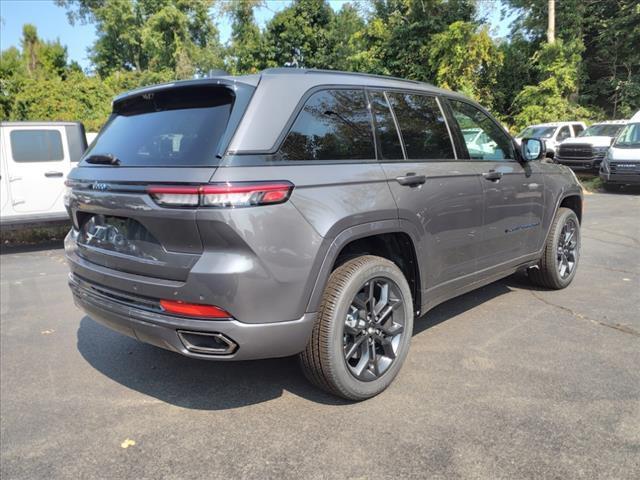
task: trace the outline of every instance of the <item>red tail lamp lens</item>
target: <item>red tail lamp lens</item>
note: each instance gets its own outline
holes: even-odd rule
[[[187,303],[179,301],[167,300],[160,300],[160,304],[164,311],[168,313],[192,317],[207,318],[231,318],[232,316],[227,312],[219,307],[207,305]]]
[[[195,186],[150,186],[146,190],[157,203],[164,206],[183,207],[196,207],[199,203],[199,188]]]
[[[277,183],[235,184],[208,185],[202,187],[201,191],[202,195],[202,206],[209,207],[222,207],[233,208],[266,205],[281,203],[287,200],[294,186],[287,182],[279,182]]]
[[[211,184],[196,186],[148,186],[147,191],[158,204],[169,207],[198,207],[221,208],[235,208],[278,204],[286,202],[289,198],[294,187],[290,182],[284,181],[276,182],[234,183]]]

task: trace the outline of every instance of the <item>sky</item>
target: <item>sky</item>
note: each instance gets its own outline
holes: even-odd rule
[[[3,50],[11,46],[19,47],[22,30],[22,26],[26,23],[34,24],[37,28],[39,37],[48,40],[59,39],[62,44],[67,46],[69,59],[77,61],[83,69],[90,70],[91,66],[87,51],[95,40],[95,25],[87,25],[77,24],[73,26],[68,23],[65,8],[56,6],[53,0],[0,0],[0,49]],[[481,14],[487,17],[493,36],[504,37],[508,32],[510,19],[502,20],[500,16],[500,0],[479,0]],[[277,12],[289,4],[290,0],[267,0],[266,7],[260,8],[256,11],[256,19],[261,28]],[[223,43],[229,39],[230,33],[230,22],[225,18],[221,18],[218,23],[220,38]],[[349,0],[328,0],[334,10],[339,10],[344,3],[349,3]]]

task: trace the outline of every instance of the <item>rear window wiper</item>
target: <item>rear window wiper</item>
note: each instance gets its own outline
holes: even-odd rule
[[[86,162],[92,164],[107,165],[111,165],[118,166],[122,162],[118,158],[111,154],[95,154],[88,157],[83,160]]]

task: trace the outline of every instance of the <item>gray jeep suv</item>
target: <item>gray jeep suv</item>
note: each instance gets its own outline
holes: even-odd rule
[[[308,70],[276,69],[249,76],[226,76],[168,84],[132,91],[114,99],[112,115],[79,164],[69,175],[66,203],[74,225],[65,242],[74,301],[93,319],[130,337],[195,358],[228,361],[299,355],[306,376],[320,387],[347,399],[362,400],[383,391],[398,373],[408,353],[414,319],[440,303],[525,268],[533,281],[548,288],[565,288],[574,278],[580,252],[581,187],[567,166],[539,162],[546,148],[541,140],[524,139],[520,147],[484,109],[463,96],[422,83],[372,75]],[[482,145],[467,145],[462,131],[479,128],[489,140]]]

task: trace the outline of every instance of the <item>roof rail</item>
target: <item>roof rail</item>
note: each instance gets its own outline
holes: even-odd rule
[[[354,76],[392,80],[417,84],[433,86],[429,83],[397,77],[384,75],[364,73],[362,72],[352,72],[324,69],[315,69],[293,68],[282,67],[278,68],[270,68],[266,69],[261,73],[282,74],[284,73],[289,74],[326,74],[343,75]]]

